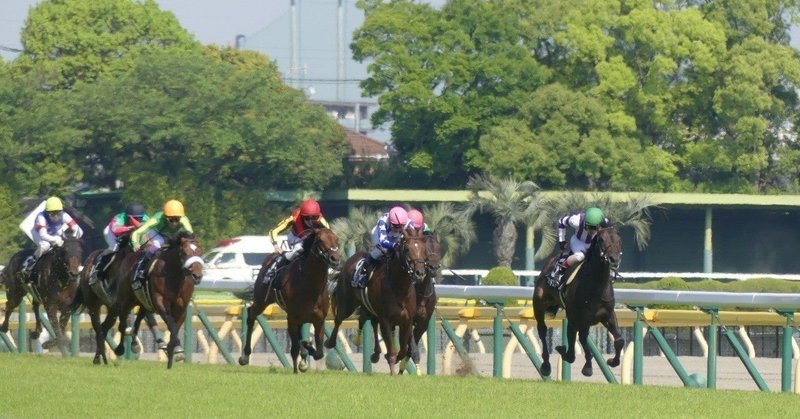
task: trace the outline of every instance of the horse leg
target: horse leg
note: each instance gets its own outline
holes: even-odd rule
[[[48,315],[51,318],[54,325],[54,330],[56,334],[56,342],[59,349],[64,357],[69,356],[68,346],[69,346],[66,336],[66,327],[69,321],[70,315],[69,310],[59,309],[56,305],[52,305],[47,309]]]
[[[378,318],[371,318],[366,321],[370,321],[373,326],[372,328],[373,334],[373,341],[374,345],[373,349],[373,353],[371,356],[371,362],[376,363],[379,361],[381,352],[378,336]],[[389,351],[389,344],[390,346],[392,341],[391,336],[391,331],[390,329],[388,341],[384,334],[384,344],[387,345],[387,356]]]
[[[397,350],[394,346],[392,336],[393,328],[388,319],[383,319],[380,321],[381,335],[382,335],[387,348],[387,353],[385,357],[390,368],[390,375],[397,375]],[[375,340],[376,344],[376,348],[379,348],[376,336]]]
[[[20,292],[11,292],[10,290],[6,290],[6,296],[7,300],[5,306],[4,319],[0,328],[0,333],[7,333],[9,329],[8,328],[9,319],[12,313],[20,304],[24,296],[24,294]],[[24,328],[24,323],[19,326]],[[19,291],[19,286],[15,289]]]
[[[154,316],[151,312],[145,312],[144,320],[150,330],[157,345],[157,350],[162,350],[166,351],[167,344],[164,341],[162,336],[160,336],[160,331],[157,325],[156,320]]]
[[[292,318],[287,318],[287,332],[289,335],[291,344],[290,348],[290,352],[292,360],[293,366],[293,371],[296,375],[298,372],[298,357],[300,353],[300,341],[301,329],[302,325],[297,322]],[[304,364],[305,360],[302,361]]]
[[[324,346],[329,349],[335,348],[339,330],[342,322],[346,319],[355,311],[355,307],[349,286],[345,286],[343,281],[340,277],[335,293],[331,297],[335,315],[334,320],[334,326],[329,338],[325,341]]]
[[[563,345],[556,346],[555,350],[560,354],[563,360],[571,364],[575,361],[575,346],[576,336],[578,331],[576,325],[577,319],[573,319],[572,321],[568,321],[567,333],[568,341],[568,346],[566,349]]]
[[[579,340],[583,349],[585,357],[585,364],[581,371],[584,376],[589,377],[593,376],[592,359],[592,353],[590,349],[588,343],[589,327],[588,325],[579,330]]]
[[[42,329],[42,324],[40,316],[39,307],[40,305],[37,301],[32,304],[32,310],[34,314],[35,320],[35,326],[34,330],[30,332],[30,337],[33,341],[39,339]]]
[[[314,348],[310,348],[310,352],[315,360],[321,360],[324,356],[323,344],[324,336],[324,317],[320,317],[313,322],[314,330],[314,336],[315,344]]]
[[[540,340],[542,348],[542,363],[540,372],[543,377],[548,377],[551,373],[551,366],[549,358],[550,354],[547,342],[547,334],[548,328],[544,319],[545,311],[541,304],[536,304],[534,310],[535,317],[536,319],[538,336]]]
[[[134,320],[131,333],[132,338],[131,345],[131,352],[137,353],[141,350],[141,346],[138,338],[138,334],[142,319],[146,316],[146,310],[142,307],[140,307]]]
[[[614,339],[615,356],[607,360],[607,364],[611,367],[617,367],[620,363],[620,355],[625,343],[625,339],[621,335],[620,329],[619,329],[615,312],[611,311],[611,314],[605,325],[607,329],[612,335]]]
[[[119,311],[116,315],[119,320],[118,329],[120,340],[114,350],[115,355],[119,357],[123,356],[125,352],[124,342],[125,342],[126,331],[128,323],[128,314],[131,308],[132,307],[123,307],[124,309]]]
[[[412,338],[412,326],[413,316],[411,321],[404,321],[399,326],[398,337],[399,349],[397,359],[401,360],[401,368],[399,372],[401,375],[407,363],[410,354],[416,350],[416,344]]]
[[[165,322],[170,332],[170,339],[167,346],[167,368],[171,369],[176,351],[176,348],[180,348],[180,341],[178,337],[179,331],[178,323],[176,321],[171,312],[166,309],[162,295],[156,295],[153,302],[155,309]],[[182,354],[182,348],[176,352]]]
[[[105,352],[105,339],[109,330],[110,330],[117,316],[109,307],[109,312],[103,322],[101,324],[99,319],[100,315],[99,312],[100,306],[90,308],[90,316],[96,336],[96,353],[93,362],[95,364],[99,364],[101,359],[103,363],[107,365],[107,358]]]
[[[254,301],[254,303],[249,307],[247,309],[246,334],[242,350],[242,353],[238,361],[241,366],[249,365],[252,348],[251,347],[251,341],[254,325],[256,320],[256,316],[262,312],[264,308],[260,306],[260,304]]]

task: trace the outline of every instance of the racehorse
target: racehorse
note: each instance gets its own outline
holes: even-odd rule
[[[583,263],[571,267],[563,274],[565,278],[575,277],[563,287],[563,304],[558,290],[547,284],[547,277],[558,259],[558,254],[551,258],[541,271],[536,282],[533,295],[534,312],[537,322],[537,331],[543,347],[541,372],[543,376],[549,376],[551,369],[546,341],[547,327],[545,321],[545,313],[561,307],[566,310],[568,347],[559,346],[555,348],[565,361],[572,363],[575,359],[575,342],[577,333],[584,351],[586,363],[582,369],[583,376],[592,376],[592,354],[587,345],[589,329],[593,324],[602,323],[612,335],[614,339],[615,356],[607,360],[607,364],[612,367],[618,366],[621,351],[624,345],[624,340],[621,336],[614,308],[615,304],[612,273],[617,274],[621,261],[621,239],[614,227],[600,228],[593,239]]]
[[[253,303],[248,309],[246,340],[239,361],[239,365],[248,365],[251,352],[251,339],[256,318],[270,304],[277,302],[287,314],[287,329],[291,342],[291,352],[294,373],[298,373],[298,356],[301,352],[301,348],[313,356],[316,361],[325,356],[322,347],[324,332],[324,322],[329,309],[329,294],[327,286],[328,268],[337,266],[341,260],[337,236],[331,230],[318,225],[304,238],[303,247],[305,254],[295,259],[277,273],[273,279],[281,284],[277,290],[272,283],[266,279],[269,267],[279,254],[275,253],[266,257],[258,274],[254,286]],[[301,328],[306,323],[311,323],[314,327],[315,346],[311,346],[309,342],[301,341]],[[305,362],[301,361],[301,371],[305,370]]]
[[[86,308],[90,316],[92,326],[95,332],[96,348],[95,356],[93,360],[93,364],[107,364],[104,342],[108,332],[118,317],[115,304],[118,278],[127,274],[123,262],[134,253],[129,240],[122,240],[106,270],[107,281],[110,287],[106,288],[99,279],[90,286],[90,275],[103,250],[99,249],[91,253],[84,262],[84,268],[81,273],[79,287],[72,304],[73,311],[77,312],[82,306]],[[147,317],[148,323],[154,335],[157,335],[157,329],[152,313],[144,310],[140,310],[143,316]],[[103,322],[100,321],[102,306],[106,306],[107,313]],[[134,339],[132,350],[137,352],[138,341]],[[166,349],[166,344],[159,340],[159,349]],[[138,324],[142,319],[137,317],[138,322],[134,323],[134,330],[138,331]]]
[[[413,321],[413,334],[410,348],[411,352],[411,358],[419,372],[419,367],[420,357],[418,348],[422,336],[427,330],[429,322],[435,311],[438,298],[435,291],[435,280],[439,274],[441,254],[441,248],[440,243],[434,234],[425,235],[425,244],[426,256],[425,261],[426,273],[424,279],[415,285],[417,306]],[[401,367],[399,373],[402,374],[405,364],[401,363]],[[430,351],[435,348],[429,348]]]
[[[72,235],[72,231],[66,231],[64,235],[64,242],[62,246],[56,246],[42,255],[36,263],[37,280],[31,286],[31,290],[34,297],[32,307],[36,321],[35,330],[29,335],[33,339],[38,339],[42,329],[39,307],[43,305],[48,317],[53,323],[56,335],[56,343],[64,356],[68,355],[68,343],[66,337],[66,326],[72,313],[70,306],[77,289],[77,283],[83,252],[83,247],[81,241]],[[3,282],[7,289],[6,293],[7,301],[4,321],[0,327],[0,332],[7,333],[9,316],[14,309],[19,306],[26,292],[23,282],[25,281],[22,265],[26,258],[34,252],[29,249],[18,252],[12,256],[8,266],[3,272]]]
[[[361,310],[374,324],[378,324],[388,350],[386,357],[392,375],[397,374],[397,361],[406,359],[409,355],[413,318],[416,312],[416,290],[414,285],[424,279],[426,273],[425,256],[425,239],[420,231],[404,230],[402,237],[386,259],[381,260],[375,267],[365,289],[355,289],[350,285],[354,274],[359,268],[366,252],[358,252],[349,258],[339,275],[333,298],[335,321],[334,329],[324,346],[334,348],[341,323],[353,313],[357,307],[361,306]],[[380,351],[377,336],[378,328],[374,327],[373,331],[375,335],[375,345],[371,361],[378,362]],[[398,338],[399,350],[392,343],[392,333],[395,327],[399,328]]]
[[[125,336],[128,314],[137,305],[143,306],[137,317],[132,334],[135,335],[138,331],[137,325],[145,315],[144,311],[154,311],[162,317],[170,333],[170,339],[167,345],[167,368],[172,368],[173,360],[182,361],[184,352],[179,337],[179,330],[184,321],[187,307],[192,297],[194,288],[202,280],[203,268],[202,250],[193,233],[182,231],[158,251],[149,269],[148,280],[141,298],[137,297],[133,287],[136,264],[142,252],[147,251],[142,249],[129,255],[122,261],[123,271],[118,277],[116,299],[114,311],[119,319],[118,329],[121,336]],[[114,351],[119,356],[124,355],[124,339],[121,339]]]

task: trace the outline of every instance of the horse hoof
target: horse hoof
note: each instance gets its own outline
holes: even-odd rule
[[[138,341],[139,340],[133,340],[131,344],[131,352],[136,353],[140,353],[142,348]]]
[[[40,335],[40,332],[33,330],[29,333],[30,339],[35,340],[39,339]]]
[[[167,343],[162,340],[159,340],[155,343],[157,343],[157,350],[161,350],[166,351],[167,349]]]
[[[584,376],[587,377],[591,377],[593,374],[593,369],[590,367],[584,367],[581,371]]]
[[[380,359],[380,354],[378,353],[373,353],[370,359],[373,364],[377,363]]]
[[[619,359],[616,359],[612,358],[607,360],[607,365],[612,368],[615,367],[619,366],[620,363]]]
[[[565,347],[563,346],[556,346],[555,350],[561,355],[562,359],[563,360],[571,364],[575,361],[575,357],[574,353],[570,356],[567,352]]]
[[[240,356],[239,361],[238,359],[239,365],[244,366],[249,365],[249,356]]]
[[[96,355],[93,360],[93,364],[96,365],[100,365],[101,363],[101,357],[98,355]]]
[[[315,351],[312,356],[314,360],[319,360],[323,358],[324,358],[324,351],[320,350],[316,351]]]
[[[119,357],[124,355],[124,347],[120,346],[119,346],[114,349],[114,351],[115,355]]]
[[[332,349],[334,348],[336,343],[335,339],[331,338],[332,339],[327,339],[324,343],[324,347],[328,349]]]
[[[7,333],[8,331],[8,326],[6,325],[0,325],[0,333]]]
[[[550,376],[551,372],[551,366],[548,362],[548,364],[543,364],[541,367],[541,368],[540,372],[543,377],[547,377]]]
[[[298,369],[299,371],[305,373],[309,368],[309,364],[304,360],[302,358],[298,364]]]

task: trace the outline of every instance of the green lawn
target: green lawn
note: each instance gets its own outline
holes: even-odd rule
[[[70,358],[0,353],[0,371],[4,377],[0,402],[0,418],[108,418],[245,417],[262,418],[307,417],[408,417],[419,418],[440,417],[457,418],[472,417],[517,418],[525,417],[634,418],[659,417],[677,418],[716,417],[795,417],[800,410],[800,396],[789,394],[766,394],[750,391],[718,391],[648,386],[630,386],[545,382],[467,377],[430,377],[371,375],[344,372],[314,371],[295,376],[288,371],[264,368],[220,365],[186,365],[178,362],[170,371],[161,363],[142,361],[124,361],[106,366],[94,366],[88,358]]]

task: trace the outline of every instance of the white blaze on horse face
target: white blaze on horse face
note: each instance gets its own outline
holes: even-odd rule
[[[197,246],[194,244],[190,244],[190,248],[193,252],[197,251]]]

